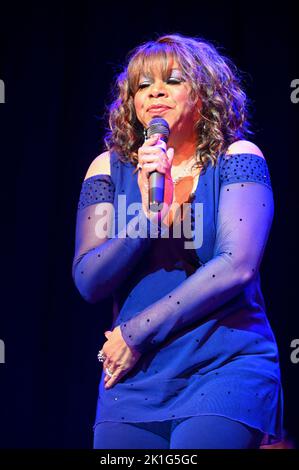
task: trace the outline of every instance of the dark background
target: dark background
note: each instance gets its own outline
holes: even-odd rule
[[[291,364],[291,339],[299,338],[298,277],[295,269],[298,265],[297,235],[298,147],[297,120],[299,105],[290,102],[291,81],[299,77],[295,7],[285,2],[278,6],[271,2],[264,10],[242,2],[238,6],[228,1],[221,3],[199,1],[193,2],[140,4],[83,1],[73,4],[46,1],[41,4],[28,2],[23,5],[12,2],[0,7],[0,79],[5,81],[6,103],[0,104],[1,198],[1,261],[2,281],[0,327],[0,337],[5,343],[6,363],[0,365],[0,447],[17,448],[51,447],[64,448],[87,448],[92,446],[92,427],[94,418],[100,369],[96,356],[105,339],[103,332],[111,326],[110,300],[94,305],[86,303],[77,292],[71,277],[76,211],[81,184],[90,163],[103,150],[102,139],[105,125],[102,118],[109,100],[110,84],[129,51],[138,44],[162,34],[175,32],[202,37],[221,47],[221,52],[230,57],[243,72],[247,92],[253,103],[253,126],[256,134],[248,138],[261,147],[269,166],[275,198],[275,217],[261,269],[262,284],[268,315],[279,345],[285,400],[285,428],[290,437],[298,441],[299,404],[297,399],[299,364]]]

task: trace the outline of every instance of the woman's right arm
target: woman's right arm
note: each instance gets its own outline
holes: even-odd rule
[[[82,297],[89,303],[95,303],[111,295],[122,283],[126,279],[145,251],[150,245],[149,229],[154,230],[142,210],[130,220],[123,230],[110,238],[111,230],[114,225],[114,184],[111,177],[110,166],[110,155],[108,151],[97,157],[90,166],[83,181],[77,213],[75,244],[75,252],[72,267],[72,275],[74,282]],[[146,236],[133,238],[140,226]]]

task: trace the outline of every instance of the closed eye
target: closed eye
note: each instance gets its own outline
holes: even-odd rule
[[[183,79],[179,79],[174,77],[171,77],[166,80],[166,83],[170,84],[175,85],[182,83],[184,81]],[[138,85],[138,89],[143,89],[151,85],[151,83],[147,82],[143,82]]]
[[[138,85],[138,89],[142,89],[145,88],[151,84],[149,83],[142,83]]]
[[[183,82],[183,80],[181,79],[176,78],[172,77],[170,77],[167,81],[167,83],[174,84],[179,84]]]

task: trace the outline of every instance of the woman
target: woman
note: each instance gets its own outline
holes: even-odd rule
[[[95,303],[113,294],[113,323],[98,356],[103,365],[94,433],[94,448],[256,448],[281,437],[282,397],[277,346],[266,316],[260,285],[259,269],[273,218],[273,197],[267,163],[260,149],[244,138],[249,131],[246,97],[233,64],[206,41],[177,34],[161,37],[140,46],[131,53],[128,63],[118,78],[115,99],[110,107],[109,120],[110,130],[106,138],[107,150],[91,163],[84,180],[78,208],[73,278],[80,293],[88,302]],[[153,170],[165,175],[164,205],[159,213],[149,209],[149,177]],[[169,124],[170,134],[167,144],[158,133],[144,137],[151,121],[157,115]],[[183,229],[178,237],[178,228],[185,228],[191,219],[190,236]]]

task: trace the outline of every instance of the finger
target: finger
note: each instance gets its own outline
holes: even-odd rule
[[[156,146],[158,146],[165,154],[167,151],[167,145],[165,141],[161,139],[159,139],[156,144]]]
[[[110,360],[106,358],[106,359],[103,364],[103,369],[106,373],[106,369],[111,367],[112,365],[110,361],[108,361]]]
[[[165,159],[155,159],[155,160],[148,162],[150,161],[146,161],[142,163],[141,164],[141,173],[146,175],[148,173],[152,171],[160,171],[161,168],[168,168],[169,164],[167,160]]]
[[[140,148],[138,153],[138,157],[141,158],[146,158],[154,156],[161,156],[165,154],[166,154],[166,150],[163,148],[159,146],[150,146],[152,147],[148,147]]]
[[[147,143],[159,140],[160,136],[160,134],[152,134],[152,135],[147,138],[146,138],[145,142]]]
[[[157,141],[158,143],[159,137],[158,135],[154,135],[145,140],[144,141],[141,147],[139,148],[144,148],[144,147],[156,145]]]
[[[142,147],[140,147],[140,149],[143,153],[145,151],[149,152],[153,152],[156,149],[161,149],[165,154],[167,150],[167,148],[166,144],[163,140],[159,139],[158,140],[150,141],[146,141]]]
[[[117,372],[115,370],[110,377],[107,373],[104,379],[104,384],[105,388],[109,387],[110,386],[115,383],[116,383],[117,376]]]
[[[158,160],[160,158],[156,155],[150,154],[148,155],[144,155],[140,157],[139,162],[142,166],[143,165],[147,163],[152,163]]]
[[[105,376],[104,380],[106,384],[106,382],[111,379],[110,373],[114,376],[115,373],[112,365],[109,366],[104,368]]]
[[[159,162],[158,166],[157,167],[157,171],[163,174],[165,174],[168,168],[168,164],[165,162]]]
[[[117,369],[113,374],[113,376],[108,378],[107,382],[104,384],[105,388],[106,389],[110,388],[114,385],[123,377],[124,373],[123,371],[119,371],[119,369]]]
[[[152,163],[144,164],[142,169],[145,173],[148,179],[150,173],[154,172],[152,171],[157,171],[161,173],[165,173],[167,167],[159,162],[154,162],[156,163]]]
[[[174,156],[174,149],[171,147],[167,150],[166,154],[168,158],[169,163],[172,164],[172,163]]]
[[[115,372],[113,370],[112,366],[111,366],[108,368],[109,372],[108,374],[106,367],[104,370],[105,374],[104,381],[105,385],[111,378],[111,373],[114,378],[115,376]]]
[[[160,148],[156,150],[155,151],[148,154],[141,155],[142,164],[147,163],[160,162],[164,161],[168,161],[168,158],[166,153],[167,152]]]
[[[143,149],[148,148],[152,148],[162,143],[163,144],[164,142],[164,144],[166,143],[161,140],[160,141],[158,136],[154,136],[152,137],[151,137],[147,140],[145,140],[140,148]]]
[[[138,157],[138,162],[142,165],[146,163],[151,163],[155,161],[163,160],[168,161],[169,159],[167,152],[164,148],[159,147],[153,148],[152,147],[147,149],[143,149],[143,151],[140,151]],[[171,151],[169,155],[172,155]]]

